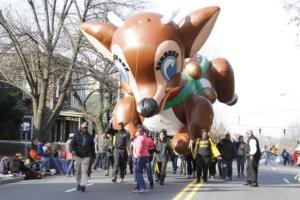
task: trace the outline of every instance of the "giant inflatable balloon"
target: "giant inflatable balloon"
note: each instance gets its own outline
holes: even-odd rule
[[[138,123],[143,123],[149,130],[158,131],[163,128],[167,130],[169,135],[173,136],[172,144],[176,153],[185,155],[190,152],[189,144],[201,135],[201,129],[208,131],[211,127],[213,119],[212,103],[217,99],[221,102],[232,106],[237,100],[234,90],[234,73],[228,61],[221,57],[210,61],[203,56],[195,56],[205,42],[213,28],[220,11],[219,7],[214,6],[200,9],[184,17],[178,24],[173,21],[176,12],[163,16],[159,14],[147,12],[138,13],[128,18],[124,21],[111,12],[108,17],[112,23],[105,23],[94,21],[85,22],[81,24],[81,30],[95,48],[104,56],[114,62],[120,73],[122,90],[125,96],[118,101],[113,114],[113,125],[116,129],[118,122],[122,122],[133,137]]]

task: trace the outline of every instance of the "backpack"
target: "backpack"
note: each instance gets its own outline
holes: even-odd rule
[[[33,171],[40,171],[41,170],[40,165],[38,162],[32,162],[30,165],[30,169]]]
[[[3,174],[8,174],[8,173],[10,170],[10,158],[8,157],[3,157],[0,162],[0,173]]]

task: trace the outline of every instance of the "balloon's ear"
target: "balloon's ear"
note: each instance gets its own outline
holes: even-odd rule
[[[110,60],[113,61],[113,56],[111,52],[111,46],[112,38],[117,28],[117,27],[111,24],[108,24],[95,21],[87,21],[89,22],[85,22],[80,25],[80,28],[83,33],[87,38],[92,45],[105,57]]]
[[[211,6],[213,7],[209,7],[198,10],[188,15],[178,23],[180,33],[183,39],[184,44],[185,48],[185,58],[188,58],[194,55],[201,48],[211,32],[214,25],[217,19],[218,15],[220,11],[220,8],[216,6]]]

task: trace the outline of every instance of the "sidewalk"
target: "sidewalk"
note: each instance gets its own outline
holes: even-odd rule
[[[18,182],[24,180],[24,176],[16,176],[12,174],[4,175],[0,174],[0,185],[10,183]]]

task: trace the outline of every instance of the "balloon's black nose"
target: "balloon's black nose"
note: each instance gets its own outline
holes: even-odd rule
[[[145,98],[143,99],[139,102],[137,106],[137,110],[139,114],[145,117],[151,117],[156,114],[158,109],[158,105],[156,101],[152,98]]]

